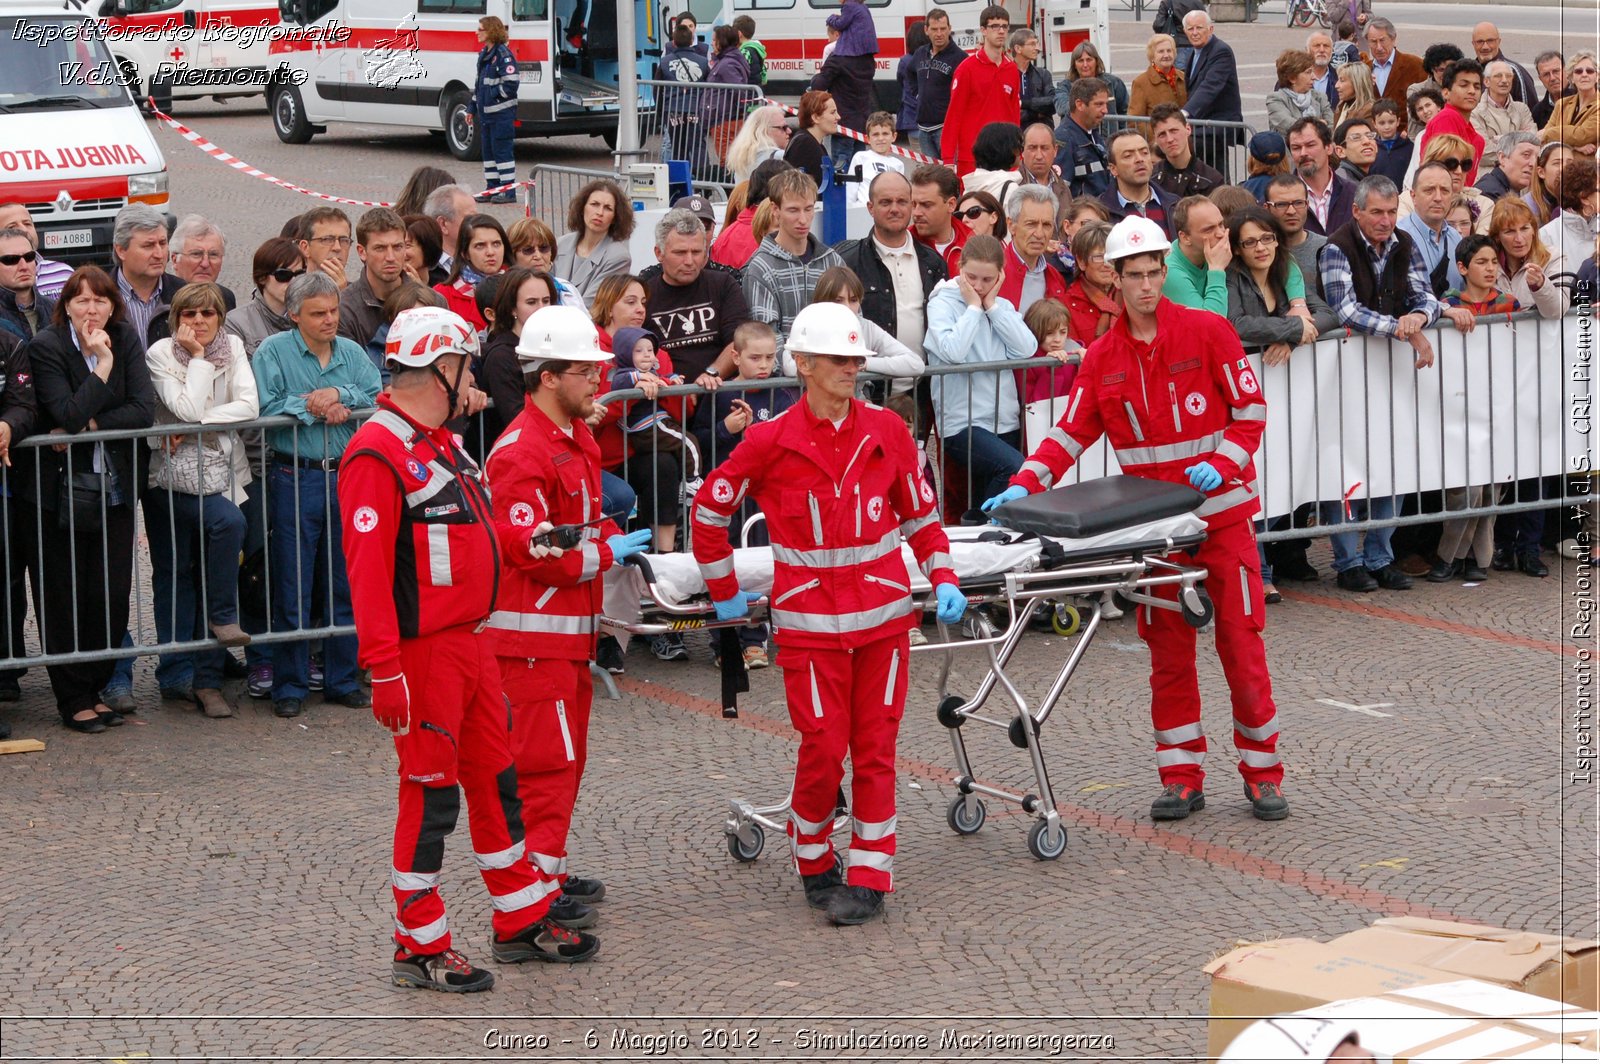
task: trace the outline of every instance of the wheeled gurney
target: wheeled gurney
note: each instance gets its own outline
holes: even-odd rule
[[[1029,850],[1042,861],[1059,857],[1066,847],[1066,833],[1056,808],[1040,743],[1040,731],[1095,636],[1101,620],[1099,596],[1110,591],[1120,604],[1178,610],[1197,628],[1209,621],[1213,607],[1201,586],[1206,570],[1176,561],[1170,556],[1196,548],[1205,538],[1205,523],[1193,512],[1205,497],[1189,487],[1128,476],[1116,476],[1050,491],[1008,504],[997,512],[998,526],[947,528],[955,570],[971,607],[990,606],[996,621],[970,609],[956,640],[940,625],[940,640],[911,648],[916,653],[941,653],[937,718],[950,732],[960,793],[950,802],[946,821],[958,834],[974,834],[986,820],[985,796],[1015,803],[1036,819],[1028,837]],[[740,627],[766,619],[766,599],[754,603],[749,617],[719,623],[691,554],[646,555],[607,574],[603,623],[637,635]],[[1077,638],[1044,697],[1032,707],[1007,672],[1014,651],[1044,603],[1054,602],[1056,632]],[[1013,745],[1028,751],[1038,793],[1020,794],[978,781],[961,730],[970,721],[1005,729]],[[767,832],[784,833],[788,802],[759,806],[737,798],[731,800],[724,830],[730,854],[740,861],[754,861],[762,853]],[[773,564],[770,547],[737,548],[733,557],[740,588],[766,596],[772,586]],[[990,668],[970,699],[947,690],[954,651],[984,651]],[[934,610],[934,591],[903,544],[917,610]],[[1012,703],[1009,718],[981,714],[997,689]],[[1176,586],[1176,600],[1154,597],[1152,591]],[[842,797],[834,829],[849,823]],[[725,715],[733,714],[725,686]]]

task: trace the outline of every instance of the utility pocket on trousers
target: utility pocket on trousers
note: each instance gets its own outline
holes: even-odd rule
[[[394,738],[400,761],[400,773],[403,779],[427,787],[448,787],[456,785],[458,778],[458,749],[455,737],[441,726],[426,720],[419,721],[414,717],[408,733]]]

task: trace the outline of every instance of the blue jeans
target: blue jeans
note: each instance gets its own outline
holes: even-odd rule
[[[321,610],[325,623],[341,626],[353,625],[353,614],[344,561],[336,473],[273,462],[268,498],[274,632],[308,628],[315,610],[314,587],[319,572],[331,601]],[[309,645],[305,640],[277,643],[272,652],[274,669],[273,700],[304,699],[308,693]],[[322,638],[326,698],[334,699],[357,690],[357,641],[354,635]]]
[[[1334,568],[1336,572],[1344,572],[1361,564],[1373,573],[1388,566],[1394,561],[1391,542],[1394,530],[1392,526],[1367,530],[1358,549],[1357,532],[1333,533],[1330,538],[1334,556]],[[1382,520],[1394,518],[1396,501],[1394,497],[1380,497],[1369,500],[1352,499],[1349,504],[1352,516],[1349,520]],[[1335,526],[1345,522],[1345,504],[1341,502],[1321,502],[1319,506],[1319,523],[1324,526]]]
[[[110,680],[104,688],[104,692],[119,692],[131,694],[133,681],[132,675],[135,657],[129,656],[117,659]],[[125,630],[118,646],[126,648],[134,645],[130,631]]]
[[[936,159],[940,158],[942,131],[942,125],[932,130],[919,130],[914,134],[919,151]]]
[[[854,156],[858,151],[864,149],[864,145],[840,133],[835,135],[832,139],[832,157],[834,168],[840,171],[847,171]]]
[[[637,503],[637,495],[633,488],[622,478],[603,470],[600,475],[603,512],[608,515],[621,527],[626,527]]]
[[[207,638],[209,625],[233,624],[238,620],[237,595],[240,549],[245,539],[246,521],[238,506],[223,494],[199,496],[150,488],[142,498],[151,557],[153,594],[158,642],[162,643]],[[221,687],[224,649],[214,648],[205,651],[161,654],[156,670],[157,684],[163,688],[190,685],[201,688]]]
[[[969,511],[977,509],[982,502],[998,494],[1008,486],[1010,478],[1018,472],[1025,458],[1018,449],[1021,441],[1020,428],[1000,435],[979,427],[970,427],[956,435],[942,438],[946,457],[966,467],[970,489],[968,501]]]

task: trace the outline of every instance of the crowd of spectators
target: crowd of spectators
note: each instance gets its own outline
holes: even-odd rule
[[[251,291],[237,295],[217,282],[229,249],[221,226],[190,214],[170,233],[159,211],[131,204],[116,219],[113,261],[73,268],[43,258],[25,206],[0,203],[0,451],[6,462],[6,646],[22,657],[28,586],[47,653],[127,647],[137,506],[148,537],[158,640],[205,648],[162,654],[156,672],[161,695],[227,717],[222,678],[244,672],[247,690],[292,718],[313,690],[351,706],[367,705],[349,636],[254,645],[252,635],[350,623],[337,513],[337,467],[360,411],[383,389],[387,326],[403,308],[447,305],[484,332],[475,379],[494,404],[459,428],[482,457],[524,399],[514,348],[525,319],[554,303],[585,307],[617,360],[601,393],[629,388],[644,399],[601,401],[592,420],[602,451],[605,512],[654,529],[656,550],[676,550],[684,500],[751,424],[779,415],[795,398],[786,388],[719,389],[788,373],[787,330],[809,302],[843,302],[858,314],[871,351],[869,395],[902,416],[943,470],[947,520],[975,519],[975,503],[1003,488],[1030,448],[1029,419],[1066,394],[1084,348],[1116,325],[1122,300],[1103,251],[1114,222],[1138,214],[1170,234],[1164,295],[1226,317],[1267,366],[1279,366],[1332,329],[1406,343],[1420,371],[1433,364],[1432,327],[1462,330],[1525,308],[1556,318],[1595,272],[1600,120],[1594,52],[1506,57],[1492,23],[1473,27],[1470,54],[1448,41],[1404,53],[1395,26],[1361,2],[1343,4],[1338,27],[1278,56],[1266,130],[1244,143],[1237,62],[1199,0],[1163,0],[1143,71],[1114,74],[1091,43],[1078,46],[1059,85],[1038,64],[1039,40],[996,5],[982,10],[971,55],[953,45],[951,16],[935,8],[909,33],[899,114],[876,111],[869,90],[878,29],[859,0],[827,19],[836,42],[791,125],[780,107],[763,103],[709,129],[706,113],[667,99],[664,151],[714,160],[735,181],[723,217],[692,193],[653,223],[651,262],[630,252],[636,219],[627,194],[609,178],[583,185],[560,218],[523,218],[507,229],[442,169],[421,167],[392,208],[308,210],[250,253]],[[1490,568],[1543,576],[1544,510],[1447,521],[1430,536],[1383,527],[1332,536],[1336,582],[1347,591],[1404,590],[1412,577],[1483,579]],[[766,68],[753,21],[745,15],[701,45],[691,23],[675,24],[662,78],[759,85]],[[47,669],[62,720],[77,731],[101,732],[137,709],[127,657]],[[844,175],[871,222],[868,235],[830,247],[813,232],[820,184]],[[1392,516],[1416,499],[1354,497],[1315,506],[1319,525]],[[1300,540],[1265,552],[1265,579],[1316,579]],[[14,449],[23,437],[166,426],[150,437]],[[1494,501],[1494,485],[1444,492],[1440,513]],[[1004,360],[1019,371],[924,376],[924,368]],[[766,665],[765,633],[752,628],[742,646],[749,666]],[[688,657],[680,637],[665,634],[649,646],[664,661]],[[262,415],[288,415],[292,427],[230,429]],[[605,640],[599,663],[620,673],[624,647]],[[20,697],[17,670],[0,674],[0,702]],[[1513,499],[1540,498],[1546,484],[1513,484]]]

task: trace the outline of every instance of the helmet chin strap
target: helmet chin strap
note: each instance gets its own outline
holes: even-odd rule
[[[462,412],[458,409],[460,404],[460,396],[459,391],[462,379],[467,369],[467,359],[463,357],[454,382],[449,381],[439,368],[436,362],[429,367],[431,371],[445,390],[449,404],[449,413],[446,420],[452,419]]]

